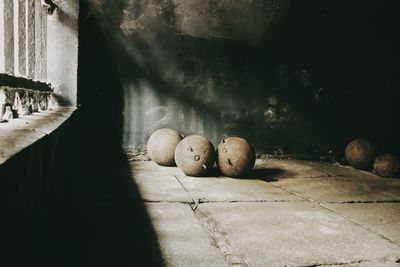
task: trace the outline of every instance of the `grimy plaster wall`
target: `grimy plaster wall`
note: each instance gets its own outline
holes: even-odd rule
[[[77,80],[78,58],[78,26],[79,4],[79,0],[54,0],[54,2],[59,8],[51,15],[47,16],[47,80],[52,83],[55,89],[54,93],[60,96],[61,105],[76,106],[77,102]]]
[[[224,136],[240,135],[249,139],[258,152],[277,153],[294,153],[298,156],[305,155],[342,155],[344,147],[350,140],[362,137],[372,139],[381,149],[400,151],[397,108],[399,79],[397,73],[399,62],[398,42],[395,37],[398,21],[394,6],[389,4],[381,5],[377,1],[281,0],[134,0],[108,1],[86,0],[89,10],[86,16],[94,16],[102,27],[102,34],[114,57],[114,64],[108,69],[118,72],[124,97],[123,118],[123,147],[128,148],[142,148],[151,133],[160,127],[173,127],[185,134],[202,134],[210,138],[216,146]],[[97,87],[112,93],[119,85],[110,84]],[[106,108],[113,109],[106,103],[98,103]]]

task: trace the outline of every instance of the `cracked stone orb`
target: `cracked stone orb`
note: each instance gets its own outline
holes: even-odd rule
[[[231,137],[222,140],[218,147],[217,152],[217,164],[220,171],[225,175],[231,177],[241,177],[251,171],[254,166],[255,162],[255,154],[254,150],[250,144],[244,139],[239,137]]]
[[[185,174],[189,176],[204,176],[208,174],[211,170],[214,164],[216,155],[215,154],[215,149],[211,142],[205,137],[198,135],[192,135],[183,139],[177,146],[175,152],[175,161],[177,165],[183,172]]]
[[[174,158],[174,154],[177,144],[182,140],[182,136],[176,130],[168,128],[163,128],[156,131],[152,134],[148,140],[147,144],[147,148],[149,156],[154,162],[160,165],[167,166],[171,166],[175,164]]]
[[[374,173],[382,177],[399,177],[400,171],[400,158],[394,155],[386,153],[386,154],[379,155],[375,160],[373,165],[374,169]]]
[[[349,165],[353,166],[353,167],[358,169],[367,170],[371,169],[374,157],[375,157],[375,149],[371,142],[367,140],[361,139],[356,139],[348,144],[345,150],[345,157]]]

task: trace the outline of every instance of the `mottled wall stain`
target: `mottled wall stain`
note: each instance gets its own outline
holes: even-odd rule
[[[392,39],[383,35],[383,29],[390,33],[390,17],[377,21],[370,21],[378,8],[370,1],[349,3],[345,1],[243,0],[238,1],[218,0],[139,0],[106,1],[87,0],[94,15],[102,26],[117,63],[115,68],[119,71],[124,90],[124,147],[131,148],[145,144],[152,131],[162,127],[176,128],[186,134],[197,133],[207,135],[216,145],[223,136],[240,135],[247,138],[254,144],[257,151],[270,152],[293,152],[299,154],[326,155],[335,152],[341,153],[344,145],[350,139],[361,136],[376,138],[381,133],[369,123],[371,117],[362,116],[376,100],[370,96],[378,88],[386,92],[378,94],[382,101],[391,101],[395,92],[387,81],[395,79],[389,73],[395,69],[395,64],[386,64],[381,51],[387,46],[395,51]],[[395,110],[390,104],[372,116],[379,119]],[[380,126],[386,129],[392,129],[381,120]],[[353,103],[359,100],[364,101],[358,106]]]

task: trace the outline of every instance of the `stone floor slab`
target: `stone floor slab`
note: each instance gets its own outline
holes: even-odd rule
[[[177,177],[188,191],[191,196],[196,200],[199,200],[203,202],[212,201],[272,201],[270,202],[279,201],[303,201],[305,200],[276,187],[262,180],[254,179],[236,179],[224,177],[190,177],[182,175]]]
[[[158,165],[151,161],[132,161],[131,166],[133,181],[137,186],[140,193],[140,198],[143,200],[148,201],[185,202],[191,202],[193,201],[174,175],[181,174],[177,167],[167,167]]]
[[[175,166],[162,166],[158,165],[152,161],[130,161],[132,168],[134,174],[161,174],[166,175],[164,174],[171,175],[182,175],[182,172]]]
[[[369,178],[347,178],[328,177],[324,178],[315,178],[309,179],[305,178],[291,179],[284,179],[271,183],[277,186],[281,187],[313,200],[313,201],[328,202],[359,202],[394,201],[400,201],[400,181],[395,181],[395,179]]]
[[[7,123],[0,123],[0,164],[4,163],[11,157],[20,151],[56,129],[73,114],[76,108],[69,108],[65,107],[49,111],[44,111],[40,113],[37,113],[16,119],[14,119]]]
[[[371,262],[363,261],[358,263],[348,264],[344,265],[342,264],[336,265],[338,264],[332,265],[322,265],[319,267],[399,267],[400,265],[400,263],[397,263],[392,260],[391,262],[383,261],[377,261]],[[391,260],[390,258],[389,260]]]
[[[344,204],[340,204],[326,203],[324,205],[338,213],[346,216],[350,218],[358,223],[370,228],[397,243],[400,244],[400,203],[362,203]]]
[[[337,164],[325,163],[326,162],[309,161],[308,164],[312,166],[316,169],[329,175],[330,176],[335,177],[339,177],[368,178],[366,177],[373,178],[378,178],[378,176],[377,176],[371,172],[367,171],[361,170],[356,169],[350,166],[346,166]]]
[[[72,201],[64,203],[59,207],[62,212],[57,213],[57,216],[49,218],[49,223],[43,226],[49,233],[50,239],[45,233],[41,242],[49,242],[51,251],[42,251],[50,257],[55,255],[60,260],[42,266],[163,266],[161,251],[145,205],[137,201]]]
[[[384,258],[390,258],[394,259],[400,255],[400,246],[393,243],[368,230],[349,221],[341,216],[308,202],[288,202],[284,203],[209,203],[200,205],[199,209],[217,221],[231,243],[244,257],[249,266],[309,266],[329,264],[340,264],[353,263],[359,261],[378,261]]]
[[[213,245],[211,239],[200,225],[189,205],[177,203],[147,203],[146,206],[156,232],[163,257],[166,266],[227,266],[222,253]]]
[[[330,175],[315,168],[309,161],[299,160],[292,160],[274,159],[270,158],[268,159],[257,159],[255,165],[255,169],[253,173],[248,176],[255,178],[260,178],[268,180],[273,180],[285,178],[312,178],[325,177]]]
[[[193,201],[188,194],[177,180],[175,176],[168,174],[151,174],[136,173],[134,176],[134,181],[137,185],[140,196],[141,199],[147,201],[158,201],[181,202],[185,202],[189,203]]]
[[[250,176],[261,178],[272,181],[279,179],[292,178],[310,178],[333,177],[372,177],[376,178],[377,176],[370,172],[355,169],[350,167],[315,161],[299,160],[291,160],[267,158],[268,159],[257,159],[255,166],[255,171]]]

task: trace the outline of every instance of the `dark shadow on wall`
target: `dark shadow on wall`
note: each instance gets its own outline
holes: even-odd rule
[[[0,206],[2,213],[0,223],[0,242],[3,248],[0,259],[0,266],[164,266],[157,238],[150,219],[133,179],[130,163],[121,149],[122,105],[122,89],[107,45],[96,23],[91,16],[87,16],[88,9],[81,0],[78,94],[79,107],[73,116],[57,130],[26,149],[0,166]]]
[[[282,71],[288,73],[288,86],[282,86],[282,92],[290,94],[299,101],[290,101],[295,104],[293,108],[302,108],[305,124],[300,130],[292,133],[308,136],[317,130],[325,137],[316,136],[310,143],[302,146],[315,147],[321,146],[332,150],[337,157],[342,157],[344,148],[349,141],[356,138],[366,138],[371,140],[381,152],[385,151],[400,154],[400,145],[396,140],[400,133],[400,127],[395,126],[400,122],[398,115],[399,111],[398,101],[400,81],[397,73],[400,66],[399,40],[395,34],[400,26],[400,21],[397,16],[398,6],[395,2],[384,5],[375,0],[359,1],[287,1],[289,5],[281,7],[281,15],[271,29],[266,32],[259,48],[274,52],[273,63],[283,67]],[[309,132],[302,130],[310,128]]]
[[[302,156],[342,157],[345,145],[354,138],[370,138],[383,151],[400,152],[397,138],[399,134],[397,105],[399,80],[396,72],[399,68],[398,41],[395,34],[399,25],[393,4],[379,5],[375,0],[361,1],[323,1],[315,0],[303,1],[287,0],[281,1],[277,15],[258,44],[252,45],[217,38],[203,39],[181,34],[164,26],[162,18],[150,18],[139,20],[149,27],[126,34],[121,29],[124,5],[109,1],[99,18],[105,21],[106,39],[111,39],[125,89],[127,104],[132,110],[124,115],[141,114],[138,118],[127,120],[124,126],[135,141],[132,145],[144,144],[152,124],[157,123],[162,116],[146,117],[148,95],[143,94],[146,86],[139,84],[142,79],[151,84],[154,97],[168,110],[176,110],[176,103],[187,108],[181,108],[185,118],[191,118],[187,125],[195,124],[194,131],[199,132],[203,129],[218,128],[218,136],[235,134],[247,137],[259,152],[284,152]],[[162,126],[175,127],[178,115],[176,111],[170,120],[166,120]],[[212,81],[213,96],[207,101],[208,80]],[[208,126],[200,121],[216,122]],[[177,101],[173,102],[165,101],[168,97]],[[182,75],[187,83],[181,81]],[[202,67],[196,67],[195,61]]]
[[[81,0],[80,13],[79,36],[80,36],[78,92],[79,113],[76,122],[79,129],[78,144],[81,149],[79,157],[78,169],[79,173],[75,178],[66,179],[63,187],[66,198],[72,201],[65,202],[67,213],[72,214],[65,217],[66,225],[64,233],[66,242],[65,253],[73,252],[84,265],[107,266],[133,266],[138,265],[159,266],[163,265],[157,239],[145,206],[140,200],[140,195],[134,181],[130,165],[122,149],[122,131],[123,95],[121,82],[112,53],[95,19],[91,16],[85,3]]]

